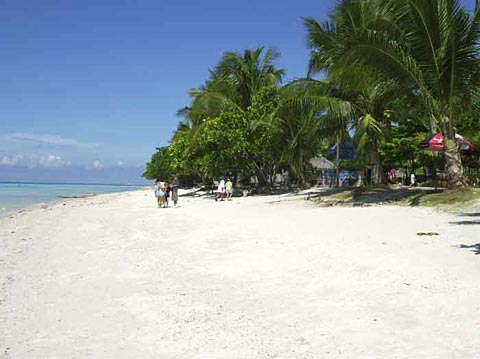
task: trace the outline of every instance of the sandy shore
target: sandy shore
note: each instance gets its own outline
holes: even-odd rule
[[[158,358],[162,359],[197,358],[213,359],[254,358],[341,358],[358,359],[389,358],[480,358],[480,257],[473,246],[480,243],[480,216],[449,215],[419,208],[392,207],[344,208],[319,208],[304,200],[270,203],[282,197],[241,198],[219,203],[201,198],[180,198],[180,208],[155,209],[152,191],[137,191],[71,200],[13,215],[0,221],[0,358]],[[439,236],[418,236],[416,232],[438,232]]]

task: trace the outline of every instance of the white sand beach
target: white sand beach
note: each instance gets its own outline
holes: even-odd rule
[[[64,201],[47,207],[28,210],[0,220],[0,358],[159,358],[163,359],[198,358],[212,359],[259,358],[299,359],[328,358],[368,359],[381,358],[466,358],[480,358],[480,257],[475,245],[480,243],[479,216],[462,216],[409,207],[321,208],[305,200],[277,202],[284,197],[246,197],[218,203],[210,199],[180,197],[180,208],[157,209],[152,191],[137,191]],[[418,236],[416,232],[438,232],[439,236]]]

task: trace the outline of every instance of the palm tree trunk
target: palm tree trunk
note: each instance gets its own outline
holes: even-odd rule
[[[457,188],[466,187],[467,183],[463,174],[463,167],[461,159],[460,150],[460,146],[457,142],[455,138],[449,138],[448,141],[445,141],[445,154],[446,164],[445,168],[447,176],[449,188]]]
[[[380,157],[377,146],[375,146],[371,149],[370,156],[372,167],[372,184],[376,185],[385,183],[385,177],[383,173],[383,166],[381,162]]]
[[[340,167],[339,169],[340,159],[340,136],[338,135],[337,134],[336,151],[335,172],[335,183],[334,187],[338,187],[340,183],[339,181]]]

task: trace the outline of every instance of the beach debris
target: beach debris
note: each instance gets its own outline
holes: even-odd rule
[[[417,236],[437,236],[440,234],[437,232],[417,232]]]
[[[57,196],[60,198],[66,198],[64,199],[71,198],[84,198],[95,197],[96,195],[95,193],[92,193],[88,194],[83,194],[73,195]]]

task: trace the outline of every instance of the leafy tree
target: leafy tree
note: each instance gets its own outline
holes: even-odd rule
[[[261,48],[253,49],[246,49],[243,54],[236,52],[225,52],[216,67],[210,73],[210,78],[203,87],[189,91],[192,101],[190,105],[179,110],[178,114],[184,118],[182,125],[183,131],[179,131],[172,141],[172,151],[174,159],[174,168],[186,173],[188,168],[198,172],[205,178],[211,178],[228,171],[248,176],[255,175],[264,183],[270,180],[277,159],[272,148],[274,133],[258,124],[260,119],[273,111],[276,102],[275,98],[278,84],[281,80],[284,71],[275,67],[274,63],[279,53]]]
[[[252,105],[248,107],[246,114],[248,130],[247,141],[248,139],[248,147],[246,151],[247,159],[250,164],[250,172],[245,175],[256,175],[261,185],[269,184],[273,186],[274,177],[279,168],[281,155],[282,151],[280,141],[280,136],[281,132],[279,128],[271,123],[269,119],[276,110],[280,102],[280,95],[278,87],[274,85],[262,87],[253,98]]]
[[[152,155],[151,161],[146,164],[146,170],[142,176],[150,180],[162,178],[165,179],[171,177],[172,173],[173,173],[172,160],[170,153],[169,147],[160,147],[162,148],[157,148],[157,152]]]
[[[196,151],[194,159],[194,163],[195,167],[204,178],[214,178],[229,172],[237,173],[245,170],[247,165],[245,155],[248,146],[245,119],[241,112],[223,112],[217,117],[208,119],[198,130],[195,134],[195,143]]]

